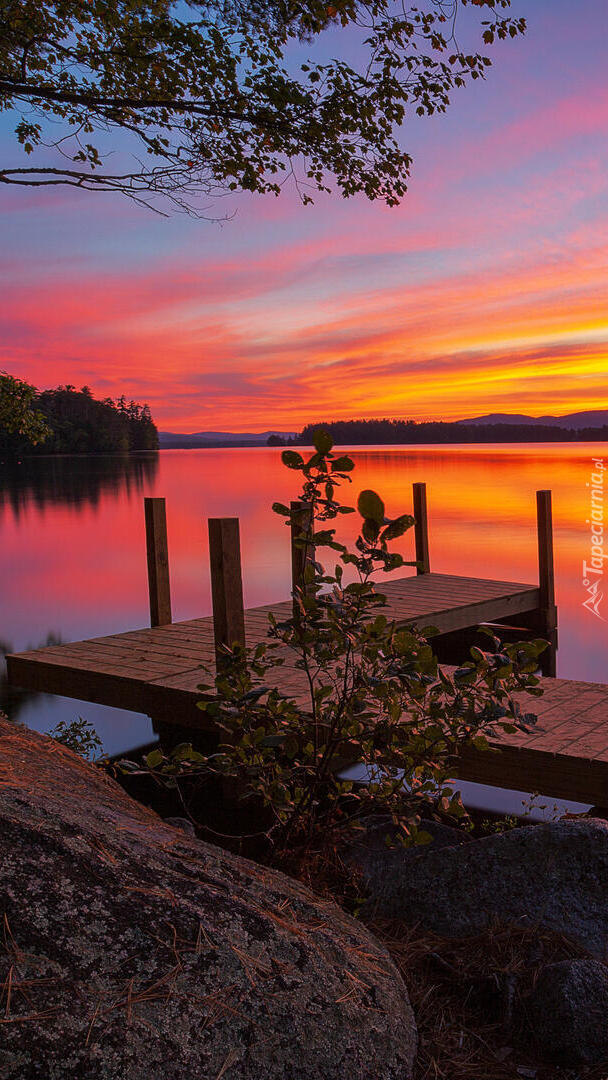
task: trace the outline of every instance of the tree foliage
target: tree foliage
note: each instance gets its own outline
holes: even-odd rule
[[[455,30],[459,9],[468,6],[476,17],[481,48],[524,32],[525,20],[509,15],[510,0],[425,0],[408,9],[401,0],[253,0],[181,1],[161,0],[2,0],[0,23],[0,108],[16,113],[15,136],[28,158],[23,164],[0,166],[0,182],[19,185],[71,185],[85,189],[120,191],[154,206],[156,196],[167,196],[183,209],[192,209],[199,195],[213,196],[237,189],[278,194],[286,177],[294,177],[304,203],[317,191],[329,191],[331,179],[346,198],[359,192],[393,206],[405,193],[412,160],[396,137],[408,114],[429,115],[446,110],[452,90],[484,75],[491,60],[484,54],[460,46]]]
[[[36,388],[2,375],[1,379],[17,385],[18,390],[6,396],[0,384],[0,425],[0,449],[9,453],[31,452],[42,441],[31,434],[44,430],[44,443],[39,447],[43,453],[88,453],[154,449],[158,449],[158,434],[148,406],[121,398],[116,402],[111,399],[96,400],[87,386],[80,390],[68,385],[38,393]],[[20,421],[21,410],[24,418]]]
[[[0,446],[3,434],[9,438],[33,447],[43,442],[50,434],[44,415],[37,406],[37,391],[35,387],[4,372],[0,372]]]
[[[296,542],[308,557],[304,581],[295,593],[293,614],[280,622],[270,613],[268,638],[249,649],[228,649],[213,680],[200,686],[205,695],[199,706],[221,733],[218,752],[205,755],[182,744],[168,756],[155,749],[146,762],[151,771],[177,785],[191,775],[231,777],[246,804],[264,804],[270,816],[266,836],[277,861],[296,850],[311,850],[379,810],[388,815],[404,841],[427,839],[420,824],[423,813],[463,814],[461,802],[448,783],[462,746],[486,747],[488,737],[500,731],[528,730],[536,717],[523,711],[516,691],[539,695],[538,656],[548,643],[538,640],[505,645],[488,632],[486,649],[471,648],[471,660],[456,669],[440,668],[428,638],[433,631],[398,625],[385,615],[386,600],[373,575],[409,565],[392,546],[414,523],[407,513],[389,519],[381,496],[369,489],[359,494],[356,507],[362,521],[353,551],[337,539],[331,521],[355,510],[338,501],[338,487],[350,481],[354,462],[346,455],[334,456],[328,432],[315,431],[315,452],[306,460],[296,449],[283,451],[284,465],[303,476],[301,500],[311,505],[313,525],[305,529],[288,507],[275,503],[274,510],[296,528]],[[286,665],[299,671],[305,695],[283,692],[274,670]],[[346,763],[363,765],[369,782],[359,786],[342,775]],[[320,548],[337,557],[337,563],[328,570],[316,559]]]
[[[52,434],[37,404],[38,390],[22,379],[17,379],[5,372],[0,372],[0,446],[3,433],[14,441],[23,443],[27,446],[37,446]]]
[[[94,760],[99,757],[103,750],[102,742],[92,723],[81,717],[70,721],[60,721],[48,734],[52,738],[87,760]]]
[[[401,419],[362,419],[330,422],[323,425],[338,445],[411,444],[429,444],[523,442],[608,441],[608,426],[578,429],[547,424],[501,423],[480,423],[402,420]],[[311,445],[317,424],[307,424],[293,440],[287,440],[276,437],[268,439],[268,445],[285,445],[287,441],[294,445]]]

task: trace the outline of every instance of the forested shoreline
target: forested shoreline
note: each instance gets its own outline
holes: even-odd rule
[[[411,420],[373,419],[369,420],[335,421],[309,424],[291,441],[295,444],[312,445],[315,428],[322,427],[329,431],[336,445],[488,443],[608,441],[608,426],[583,428],[578,429],[540,424],[468,424],[460,422],[418,422]],[[272,444],[279,445],[279,440],[274,438]]]
[[[110,398],[96,399],[89,387],[85,386],[79,390],[70,385],[39,391],[35,387],[0,372],[0,453],[8,457],[33,454],[98,453],[158,450],[158,433],[148,405],[129,400],[124,395],[116,400]]]

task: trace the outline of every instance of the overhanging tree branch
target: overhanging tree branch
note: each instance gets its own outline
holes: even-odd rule
[[[420,0],[419,6],[406,9],[402,0],[334,0],[329,7],[324,0],[254,0],[246,5],[237,0],[189,4],[192,20],[184,20],[176,6],[163,0],[144,0],[133,6],[115,0],[88,0],[86,8],[63,0],[11,0],[0,19],[0,108],[16,114],[15,135],[25,154],[37,156],[31,167],[0,169],[0,183],[32,186],[65,184],[88,190],[120,191],[133,198],[145,194],[175,197],[183,208],[199,194],[215,196],[239,189],[277,194],[292,173],[303,202],[312,201],[311,191],[328,191],[334,183],[345,198],[360,193],[394,206],[406,192],[411,160],[398,141],[398,130],[412,111],[423,115],[446,110],[453,90],[484,75],[490,60],[478,52],[465,52],[456,41],[454,29],[458,8],[468,4],[477,9],[484,44],[524,32],[525,20],[509,17],[510,0]],[[337,59],[288,64],[284,54],[291,42],[308,43],[313,54],[315,39],[330,27],[338,52],[343,28],[360,33],[360,65]],[[106,169],[116,132],[125,133],[132,156],[143,149],[150,162],[116,175]],[[67,160],[65,168],[57,164],[58,152]]]

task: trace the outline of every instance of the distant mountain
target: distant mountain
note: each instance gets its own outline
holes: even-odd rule
[[[536,417],[520,414],[495,413],[458,421],[456,423],[466,425],[506,425],[554,426],[566,429],[579,430],[585,428],[600,428],[608,425],[608,410],[589,410],[558,416],[551,415]]]
[[[407,443],[437,442],[548,441],[570,441],[582,438],[592,438],[591,432],[598,432],[597,437],[607,438],[604,430],[600,437],[599,430],[608,428],[608,410],[588,410],[560,416],[551,415],[535,417],[524,414],[494,413],[454,422],[421,422],[390,420],[377,420],[326,422],[322,425],[330,428],[336,444]],[[265,446],[271,435],[309,445],[312,441],[312,433],[317,424],[309,424],[299,433],[271,430],[259,433],[208,431],[189,433],[158,432],[160,449],[179,448],[248,447]],[[551,433],[527,434],[528,428],[553,428]],[[493,431],[497,427],[504,429],[501,436]],[[586,432],[582,436],[575,432]]]
[[[277,435],[285,439],[293,437],[294,432],[270,431],[259,433],[205,432],[197,432],[188,434],[165,432],[159,432],[159,445],[160,449],[169,448],[193,448],[216,447],[241,447],[266,445],[268,438],[272,435]]]

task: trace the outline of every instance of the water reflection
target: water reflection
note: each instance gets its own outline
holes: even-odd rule
[[[19,720],[23,712],[30,706],[36,703],[41,707],[48,696],[39,692],[19,688],[8,682],[5,656],[15,651],[13,644],[0,639],[0,713],[4,713],[11,720]],[[62,644],[62,637],[50,631],[44,639],[35,644],[30,644],[20,651],[27,651],[48,646]]]
[[[39,508],[64,504],[75,507],[87,504],[95,506],[106,496],[118,497],[122,493],[141,492],[146,484],[153,484],[158,471],[158,452],[149,452],[96,456],[78,455],[63,455],[22,458],[22,460],[0,462],[0,512],[9,505],[15,516],[19,516],[32,504]]]
[[[287,502],[298,494],[298,476],[282,467],[278,448],[180,450],[122,456],[38,458],[10,467],[0,465],[0,636],[20,651],[52,634],[67,641],[124,631],[149,624],[143,507],[143,495],[166,496],[173,610],[176,621],[209,614],[211,609],[206,518],[237,515],[240,519],[245,601],[248,607],[285,599],[290,587],[289,533],[271,509],[272,501]],[[501,446],[367,447],[353,450],[356,468],[343,500],[354,503],[361,488],[374,488],[384,496],[390,516],[411,510],[411,483],[422,480],[428,487],[431,569],[441,572],[533,583],[538,579],[534,492],[543,487],[553,489],[557,596],[560,634],[558,673],[566,677],[608,682],[605,659],[608,625],[582,608],[581,566],[588,552],[588,487],[591,459],[598,454],[597,446],[581,444]],[[55,697],[20,704],[20,719],[46,730],[59,720],[81,715],[95,722],[110,753],[151,737],[145,719]],[[340,521],[341,537],[347,541],[355,526],[354,515]],[[408,533],[399,547],[406,559],[413,558],[413,537]]]

